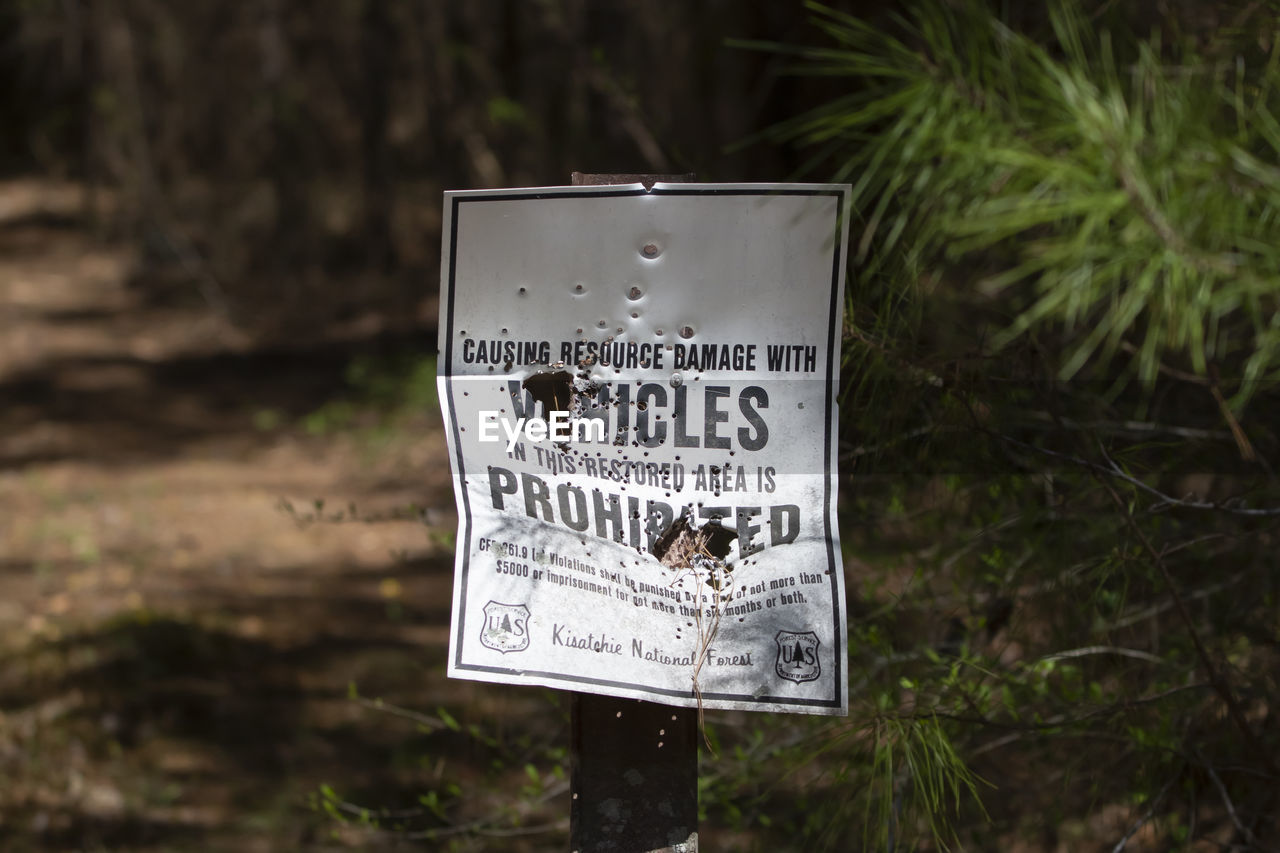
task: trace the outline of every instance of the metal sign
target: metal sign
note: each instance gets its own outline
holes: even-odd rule
[[[836,412],[849,190],[845,184],[661,184],[449,192],[445,199],[438,379],[459,514],[448,675],[484,681],[539,685],[691,706],[830,714],[847,714],[845,603],[836,517]]]

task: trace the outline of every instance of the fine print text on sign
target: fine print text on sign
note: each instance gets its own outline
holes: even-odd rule
[[[847,714],[845,603],[836,520],[836,410],[849,192],[845,184],[659,184],[449,192],[445,199],[438,379],[460,516],[449,657],[450,676],[494,682],[539,685],[692,706],[830,714]]]

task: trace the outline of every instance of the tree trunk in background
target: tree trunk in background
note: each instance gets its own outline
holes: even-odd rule
[[[286,84],[289,71],[288,36],[282,17],[287,0],[265,0],[263,20],[259,34],[263,87],[269,99],[271,114],[271,140],[268,160],[271,180],[275,193],[275,237],[269,250],[275,266],[291,267],[307,252],[299,243],[309,231],[309,210],[294,131],[298,118],[290,108],[290,96]]]
[[[391,217],[394,200],[392,181],[391,153],[388,138],[390,107],[389,93],[394,65],[395,33],[389,14],[388,4],[380,0],[366,0],[361,19],[361,63],[362,69],[361,138],[363,206],[363,237],[368,259],[378,269],[385,272],[393,268],[396,260],[394,242],[391,237]]]
[[[79,0],[69,5],[76,31],[73,37],[74,50],[78,51],[78,107],[81,111],[79,166],[83,181],[82,215],[94,233],[101,236],[102,224],[99,208],[99,191],[102,180],[100,157],[98,150],[98,116],[94,98],[99,84],[100,48],[94,37],[102,31],[100,4],[97,0]]]

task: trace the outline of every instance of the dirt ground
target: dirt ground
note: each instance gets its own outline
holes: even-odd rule
[[[429,320],[390,336],[373,321],[291,340],[258,341],[212,311],[193,286],[158,291],[140,281],[134,252],[98,239],[78,220],[79,189],[45,183],[0,183],[0,850],[151,850],[446,849],[445,840],[409,840],[362,825],[356,804],[404,811],[377,823],[442,828],[456,849],[557,850],[563,843],[568,798],[554,764],[567,713],[551,692],[505,690],[444,679],[455,519],[438,410],[365,413],[348,370],[357,358],[435,352]],[[373,707],[375,698],[425,714],[417,720]],[[337,400],[346,416],[338,426],[325,420]],[[466,730],[473,720],[486,724],[483,738]],[[326,809],[355,819],[343,826]]]

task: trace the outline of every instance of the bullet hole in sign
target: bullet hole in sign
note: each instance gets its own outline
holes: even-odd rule
[[[535,373],[524,380],[521,386],[530,393],[536,401],[542,403],[544,411],[549,417],[552,412],[561,411],[569,411],[573,396],[573,376],[567,371],[543,371]]]

